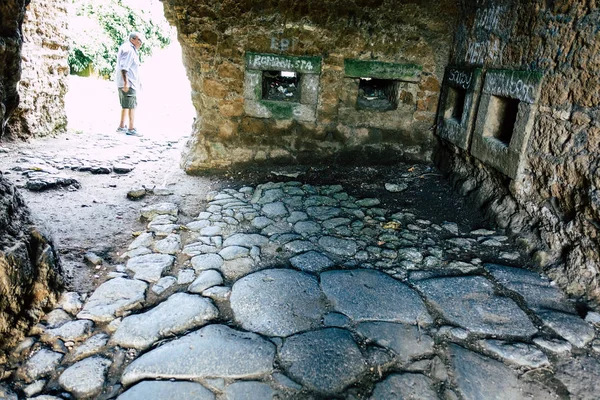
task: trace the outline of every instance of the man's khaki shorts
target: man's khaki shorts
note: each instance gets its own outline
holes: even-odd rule
[[[121,106],[124,109],[135,109],[137,105],[137,101],[136,92],[134,89],[130,88],[126,94],[121,87],[118,89],[119,93],[119,98]]]

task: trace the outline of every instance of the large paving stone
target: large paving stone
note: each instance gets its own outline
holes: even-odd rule
[[[104,384],[107,371],[112,362],[110,360],[100,357],[91,357],[78,362],[66,369],[59,378],[58,382],[64,389],[72,393],[78,398],[89,398],[100,393]]]
[[[132,387],[118,397],[117,400],[145,400],[149,399],[172,400],[214,400],[215,396],[212,392],[199,383],[182,381],[144,381]]]
[[[330,236],[322,236],[318,241],[318,243],[324,250],[336,255],[350,257],[355,255],[357,251],[357,243],[353,240],[343,239]]]
[[[250,381],[244,381],[240,382],[236,382],[228,386],[225,392],[225,396],[226,400],[268,400],[273,399],[275,392],[270,386],[262,382]]]
[[[480,342],[480,344],[484,350],[505,361],[520,366],[534,368],[538,368],[551,365],[546,355],[540,350],[536,346],[523,343],[509,343],[498,340],[485,340]]]
[[[367,321],[382,321],[393,322],[429,324],[432,320],[418,294],[404,284],[390,277],[386,274],[373,270],[359,269],[348,271],[338,270],[321,273],[321,288],[336,310],[346,315],[356,322]]]
[[[164,302],[144,313],[130,316],[123,319],[119,327],[112,337],[111,342],[122,347],[131,347],[144,350],[162,338],[182,333],[187,330],[201,326],[218,316],[218,311],[207,298],[183,293],[177,293],[172,295]]]
[[[282,269],[272,269],[257,272],[243,278],[236,282],[233,286],[230,301],[235,320],[245,329],[271,336],[288,336],[301,331],[318,328],[321,324],[321,320],[326,311],[325,299],[319,287],[317,279],[307,274],[297,271]]]
[[[104,283],[96,289],[85,304],[81,312],[76,316],[81,319],[89,319],[98,322],[110,322],[116,317],[123,315],[123,313],[140,305],[145,299],[145,292],[148,285],[140,280],[121,278],[115,278]]]
[[[377,383],[370,400],[403,400],[407,399],[434,400],[440,399],[433,388],[433,383],[431,379],[421,374],[403,373],[405,374],[393,374],[388,376],[384,381]]]
[[[519,380],[516,372],[502,363],[485,357],[456,345],[451,344],[449,350],[454,371],[453,375],[459,392],[465,400],[479,400],[484,399],[497,400],[546,399],[558,399],[557,395],[549,390],[533,383]]]
[[[143,355],[131,363],[124,371],[121,380],[124,385],[130,385],[143,379],[179,379],[226,378],[237,379],[262,378],[272,373],[275,354],[275,345],[256,334],[237,331],[223,325],[210,325],[166,344]]]
[[[569,302],[559,289],[551,285],[549,279],[543,277],[535,272],[523,269],[494,264],[485,264],[486,268],[499,283],[522,296],[531,310],[549,327],[576,347],[583,347],[593,339],[595,335],[593,327],[580,317],[576,312],[573,304]]]
[[[176,259],[171,255],[163,254],[147,254],[129,259],[126,265],[127,270],[134,272],[134,278],[148,282],[155,282],[160,279],[164,271],[170,268]]]
[[[267,237],[259,234],[249,234],[239,233],[231,236],[226,239],[223,243],[223,247],[230,246],[242,246],[250,248],[253,246],[263,246],[267,244],[269,240]]]
[[[428,302],[440,312],[450,323],[461,327],[475,333],[490,335],[506,335],[516,337],[528,337],[535,334],[537,330],[526,315],[513,300],[495,294],[491,282],[481,276],[463,276],[459,277],[452,277],[429,279],[416,282],[416,285],[426,297]]]
[[[290,261],[291,265],[301,270],[309,272],[320,272],[335,265],[333,261],[326,256],[318,252],[314,251],[309,251],[302,254],[291,258]]]
[[[358,380],[367,369],[366,362],[349,332],[338,328],[328,328],[299,334],[286,339],[279,353],[281,364],[289,376],[311,390],[327,395],[337,394]]]
[[[420,331],[418,327],[404,324],[400,324],[385,322],[366,322],[358,325],[356,329],[357,333],[367,338],[380,346],[393,351],[400,362],[404,363],[412,359],[427,355],[434,354],[434,342],[433,338],[425,333]]]
[[[556,367],[556,378],[562,382],[566,387],[572,399],[585,400],[595,400],[599,398],[600,390],[600,362],[597,358],[593,358],[588,356],[581,356],[576,358],[564,361]]]

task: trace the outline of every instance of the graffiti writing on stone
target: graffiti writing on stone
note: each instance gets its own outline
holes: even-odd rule
[[[473,73],[471,72],[463,71],[455,69],[449,69],[448,80],[451,83],[464,89],[469,89],[473,78]]]
[[[477,11],[476,22],[476,27],[479,28],[485,29],[490,31],[496,29],[498,25],[501,16],[504,12],[505,8],[501,6],[489,7],[491,8],[480,9]]]
[[[318,58],[312,57],[293,57],[273,55],[263,54],[249,54],[247,57],[247,67],[251,69],[266,70],[270,70],[293,71],[309,73],[320,73],[320,63]]]
[[[499,43],[497,39],[491,42],[473,42],[469,43],[466,56],[466,61],[473,64],[482,64],[486,61],[494,61],[499,53]]]
[[[486,77],[484,90],[488,93],[501,96],[514,98],[529,103],[534,103],[536,100],[538,83],[539,85],[540,75],[536,73],[532,73],[513,71],[503,71],[499,72],[488,72]]]

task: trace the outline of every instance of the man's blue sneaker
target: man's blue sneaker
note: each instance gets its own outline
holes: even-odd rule
[[[126,133],[128,132],[128,128],[126,127],[118,127],[116,131],[116,132],[121,133]]]
[[[139,133],[138,134],[137,129],[133,128],[135,129],[128,130],[126,133],[127,135],[132,136],[137,136],[139,137],[143,135]]]

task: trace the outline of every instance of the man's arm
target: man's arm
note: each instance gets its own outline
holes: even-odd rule
[[[121,70],[121,72],[124,84],[123,89],[124,92],[127,93],[129,89],[129,86],[127,76],[127,70]]]

